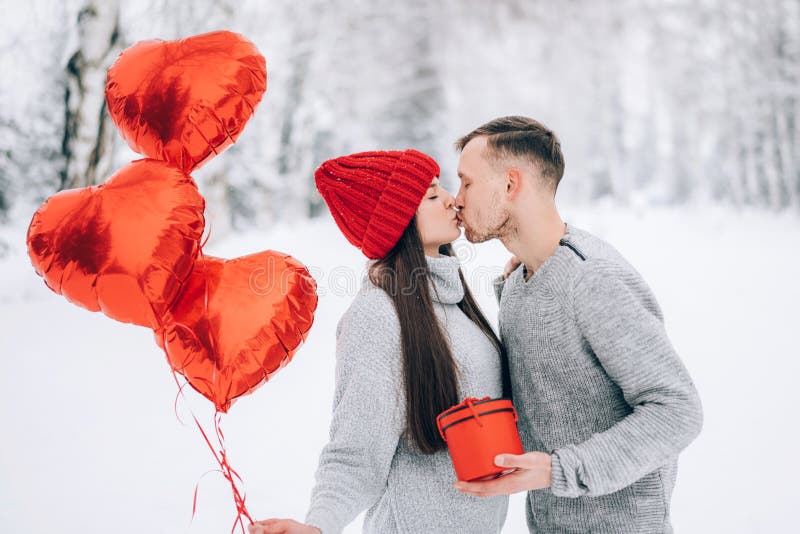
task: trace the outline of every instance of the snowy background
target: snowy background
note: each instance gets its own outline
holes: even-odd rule
[[[15,238],[13,255],[0,265],[3,286],[0,307],[6,365],[0,377],[2,434],[0,468],[0,532],[228,533],[235,508],[223,477],[212,472],[201,480],[196,520],[189,526],[194,487],[204,472],[216,465],[188,414],[190,409],[210,428],[211,404],[188,388],[176,411],[188,425],[181,426],[173,409],[177,388],[165,359],[146,329],[118,323],[78,308],[48,290],[26,262],[23,227],[3,235]],[[659,297],[664,310],[668,333],[695,381],[704,403],[705,425],[700,437],[680,456],[678,481],[673,500],[674,525],[681,534],[795,532],[798,476],[797,378],[800,372],[796,335],[800,286],[797,281],[799,218],[792,214],[779,215],[706,208],[622,210],[607,206],[563,209],[564,219],[610,240],[637,266]],[[245,480],[249,509],[256,516],[304,517],[318,455],[326,440],[333,389],[335,323],[353,297],[365,263],[328,218],[297,225],[282,224],[241,234],[206,248],[209,254],[231,257],[266,248],[289,251],[306,262],[319,282],[320,300],[314,327],[292,363],[256,392],[239,400],[221,422],[231,460]],[[508,257],[498,242],[475,246],[460,241],[457,246],[469,282],[488,316],[495,319],[497,308],[487,283]],[[522,498],[515,498],[509,512],[506,533],[526,533]],[[348,532],[360,532],[360,519]]]
[[[213,459],[190,417],[192,411],[210,428],[210,404],[190,390],[176,403],[177,387],[149,331],[81,310],[47,289],[26,258],[25,230],[38,203],[60,189],[103,182],[115,170],[135,157],[104,122],[101,79],[118,52],[140,39],[181,37],[217,29],[237,30],[252,40],[267,58],[268,92],[238,143],[194,175],[208,203],[208,255],[232,257],[266,249],[288,252],[304,262],[318,281],[320,298],[315,324],[294,361],[261,389],[237,402],[222,423],[231,460],[246,482],[248,508],[255,517],[304,515],[320,450],[326,441],[333,387],[335,324],[356,292],[365,262],[342,238],[314,190],[311,172],[325,158],[358,150],[414,147],[432,154],[442,163],[444,185],[453,188],[456,158],[453,139],[497,115],[524,114],[543,120],[561,136],[568,167],[559,195],[563,219],[609,240],[642,272],[663,305],[669,334],[697,384],[705,407],[705,430],[681,457],[672,519],[678,533],[796,531],[798,423],[795,381],[799,375],[798,323],[800,239],[800,2],[773,0],[512,1],[207,1],[32,1],[23,6],[4,0],[0,31],[0,321],[5,365],[1,374],[0,532],[228,533],[234,516],[229,486],[213,469]],[[497,308],[488,284],[508,258],[499,242],[475,246],[459,241],[456,245],[470,284],[488,316],[495,320]],[[513,497],[505,532],[525,533],[522,497]],[[199,481],[198,512],[190,525],[193,491]],[[360,519],[347,532],[360,532]]]

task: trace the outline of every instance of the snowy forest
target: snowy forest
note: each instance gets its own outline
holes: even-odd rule
[[[216,237],[238,229],[315,217],[325,209],[313,185],[313,169],[327,158],[355,151],[415,147],[439,159],[445,185],[455,186],[455,138],[499,115],[522,114],[542,120],[560,135],[567,163],[559,198],[578,204],[607,199],[624,207],[690,203],[756,207],[765,210],[800,210],[800,3],[796,0],[571,0],[560,2],[521,0],[404,0],[271,0],[184,2],[165,0],[37,0],[16,4],[6,0],[0,35],[0,92],[0,211],[5,225],[14,217],[27,218],[41,201],[60,190],[104,182],[114,169],[135,158],[110,122],[103,97],[106,70],[123,49],[142,39],[174,39],[220,29],[236,30],[255,43],[267,60],[268,89],[246,131],[228,153],[194,174],[209,200],[208,213]]]

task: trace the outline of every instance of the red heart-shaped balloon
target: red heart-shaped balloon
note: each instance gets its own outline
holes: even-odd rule
[[[157,343],[164,349],[171,367],[185,376],[192,387],[214,403],[218,411],[226,412],[237,397],[253,391],[289,362],[311,328],[317,304],[316,283],[304,266],[291,256],[273,251],[265,251],[230,260],[201,255],[196,259],[194,268],[170,313],[165,317],[164,328],[155,331]]]
[[[190,176],[163,162],[145,159],[136,161],[117,172],[105,184],[84,188],[65,190],[50,197],[34,214],[27,233],[28,254],[36,271],[50,288],[74,303],[92,311],[101,311],[111,318],[157,329],[161,318],[176,298],[183,283],[189,275],[198,252],[204,227],[204,200]]]
[[[149,157],[172,163],[186,172],[190,172],[234,142],[242,132],[266,89],[266,61],[253,44],[240,35],[225,30],[174,41],[151,40],[138,42],[124,51],[108,71],[106,87],[107,106],[113,121],[132,150]]]

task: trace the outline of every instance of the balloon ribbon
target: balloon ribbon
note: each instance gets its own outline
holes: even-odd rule
[[[244,517],[251,523],[254,522],[245,505],[246,494],[242,493],[237,485],[237,481],[243,484],[243,480],[236,470],[229,463],[224,441],[224,435],[220,426],[222,414],[216,410],[214,417],[214,424],[215,432],[219,446],[219,451],[215,448],[196,416],[190,409],[191,416],[219,466],[218,470],[230,484],[237,512],[237,516],[232,526],[231,534],[235,532],[238,525],[245,534],[245,528]],[[193,520],[197,509],[197,497],[200,481],[198,481],[194,491],[191,520]],[[179,387],[179,395],[183,396],[182,388],[173,370],[173,376]]]

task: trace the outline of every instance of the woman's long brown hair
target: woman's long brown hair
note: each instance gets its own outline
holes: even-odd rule
[[[373,264],[369,273],[371,281],[388,293],[394,304],[400,324],[408,432],[417,448],[423,453],[430,454],[447,448],[436,427],[436,415],[463,400],[458,398],[459,392],[458,370],[449,344],[435,313],[429,283],[428,270],[423,248],[414,217],[397,243],[387,256]],[[478,306],[465,281],[463,274],[459,268],[459,276],[464,288],[464,297],[457,305],[480,329],[491,340],[501,357],[504,396],[510,395],[508,367],[502,345]],[[440,254],[454,256],[452,246],[448,244],[440,247]]]

